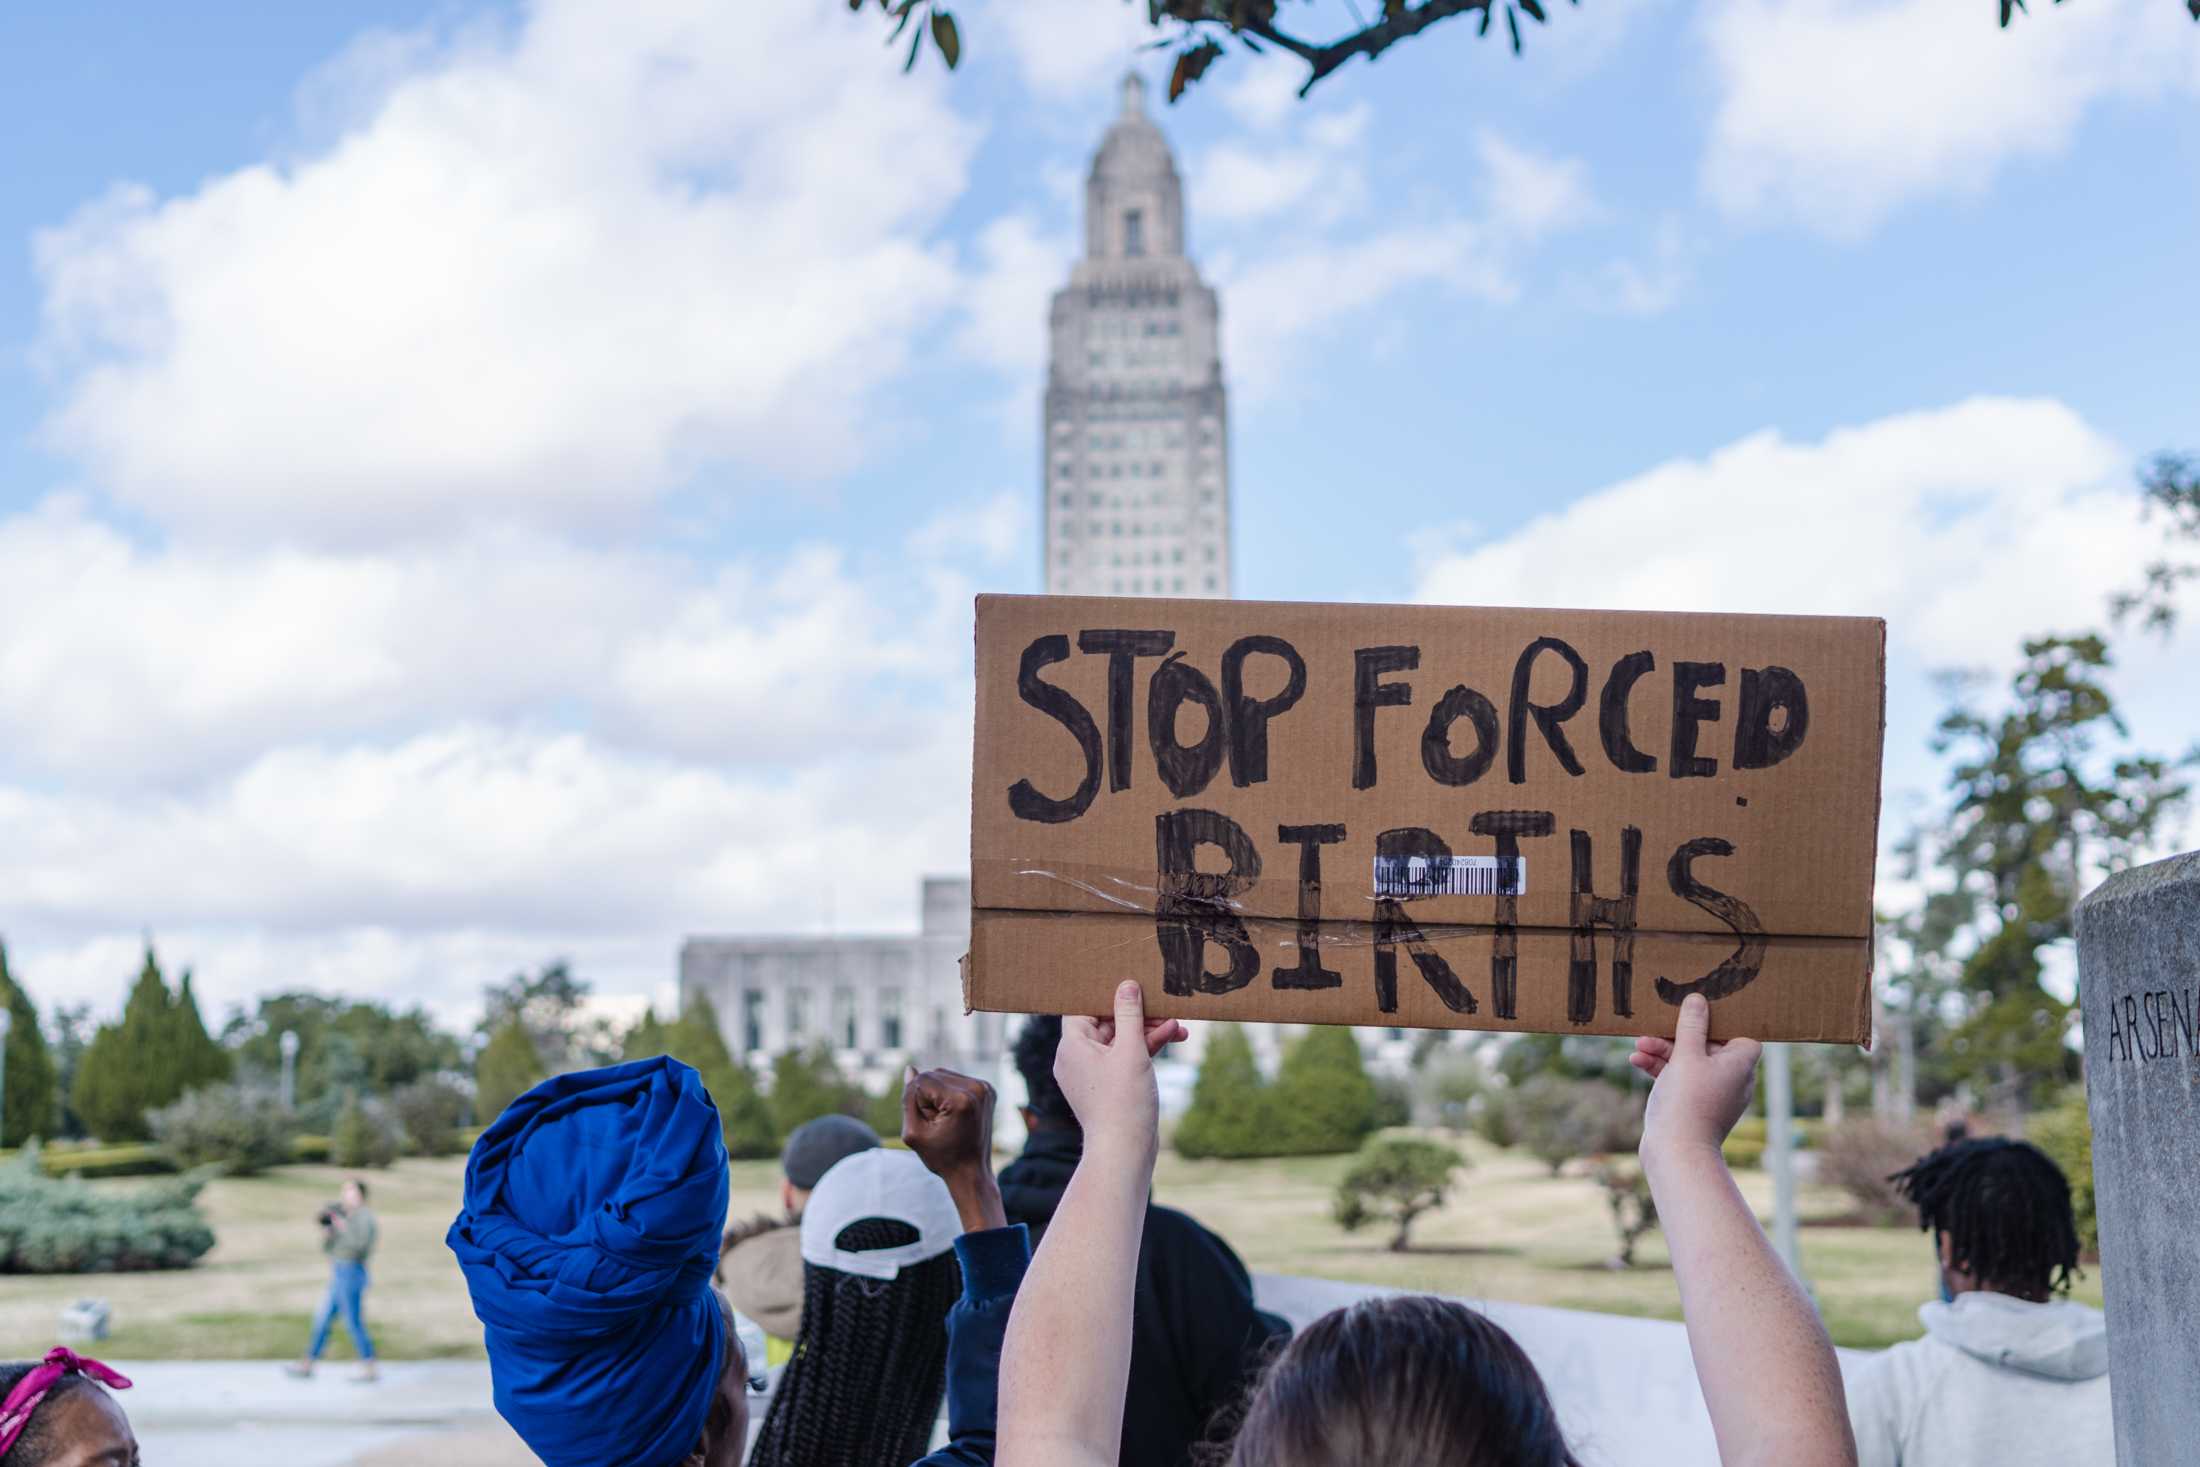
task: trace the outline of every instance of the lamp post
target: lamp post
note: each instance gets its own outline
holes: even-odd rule
[[[1800,1281],[1804,1278],[1800,1263],[1796,1208],[1792,1123],[1793,1095],[1789,1045],[1771,1042],[1763,1049],[1766,1086],[1767,1138],[1765,1162],[1774,1183],[1774,1223],[1772,1239],[1776,1252]]]
[[[281,1058],[281,1083],[280,1092],[283,1109],[287,1112],[295,1110],[295,1062],[300,1043],[297,1033],[292,1030],[284,1030],[279,1037],[279,1047]]]
[[[5,1080],[6,1044],[12,1024],[12,1012],[4,1006],[0,1006],[0,1138],[4,1138],[5,1124]]]

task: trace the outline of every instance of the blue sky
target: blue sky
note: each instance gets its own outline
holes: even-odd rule
[[[965,67],[901,77],[872,16],[821,3],[551,0],[538,6],[86,7],[0,17],[0,562],[15,613],[0,630],[1,929],[33,989],[112,1001],[148,928],[220,1004],[281,983],[341,986],[456,1009],[507,967],[568,951],[610,991],[660,991],[685,931],[890,927],[913,921],[916,874],[958,863],[967,765],[967,595],[1037,587],[1033,475],[1045,297],[1069,266],[1083,163],[1109,116],[1137,28],[1117,0],[967,5]],[[1995,29],[1987,0],[1582,0],[1511,55],[1450,26],[1291,101],[1289,72],[1235,54],[1162,119],[1187,177],[1192,250],[1223,293],[1240,595],[1866,612],[1891,620],[1890,821],[1930,783],[1931,668],[2005,663],[2022,633],[2087,622],[2153,544],[2128,487],[2138,455],[2197,445],[2191,267],[2200,221],[2200,32],[2170,0],[2086,0]],[[2192,637],[2132,647],[2122,681],[2143,741],[2179,747],[2200,727]],[[855,846],[908,877],[822,903],[805,876]]]

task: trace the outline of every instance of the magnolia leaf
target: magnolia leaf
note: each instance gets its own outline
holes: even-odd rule
[[[2005,29],[2010,23],[2013,13],[2024,10],[2023,0],[2000,0],[2000,25]]]
[[[931,14],[931,29],[934,41],[949,69],[954,70],[959,63],[960,49],[959,31],[951,13],[936,9]]]
[[[925,34],[924,29],[920,28],[912,36],[911,43],[905,61],[903,69],[905,74],[914,69]]]
[[[1511,39],[1512,50],[1516,56],[1521,54],[1522,46],[1521,36],[1517,21],[1517,13],[1512,7],[1508,5],[1506,16]]]
[[[1477,36],[1486,36],[1491,23],[1493,12],[1490,5],[1485,4],[1482,10]]]
[[[1546,13],[1538,0],[1518,0],[1520,8],[1524,10],[1538,23],[1547,23]]]
[[[1172,105],[1192,83],[1196,82],[1222,53],[1222,47],[1209,39],[1198,46],[1179,54],[1171,75],[1167,99]]]

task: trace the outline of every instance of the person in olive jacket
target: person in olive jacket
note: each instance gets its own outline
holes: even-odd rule
[[[332,1325],[340,1313],[361,1363],[357,1378],[367,1382],[378,1378],[374,1347],[363,1317],[363,1296],[369,1282],[367,1263],[378,1241],[378,1223],[368,1203],[366,1183],[355,1176],[344,1183],[339,1204],[320,1213],[323,1250],[331,1260],[330,1288],[317,1317],[312,1338],[305,1355],[287,1369],[296,1377],[310,1376],[327,1343]]]

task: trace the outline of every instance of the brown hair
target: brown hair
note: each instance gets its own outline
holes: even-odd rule
[[[1443,1462],[1449,1467],[1580,1467],[1565,1442],[1540,1376],[1511,1336],[1484,1315],[1455,1302],[1422,1295],[1402,1295],[1359,1303],[1323,1316],[1300,1333],[1269,1367],[1251,1397],[1226,1459],[1227,1467],[1345,1467],[1349,1464]]]

